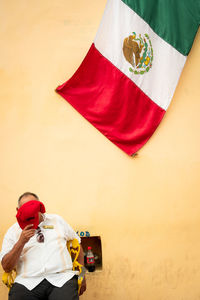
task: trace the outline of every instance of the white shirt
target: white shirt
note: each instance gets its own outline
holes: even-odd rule
[[[39,224],[39,226],[44,236],[44,243],[38,243],[36,233],[24,246],[16,267],[17,275],[15,281],[23,285],[30,290],[37,286],[43,279],[46,279],[55,286],[60,287],[77,273],[77,271],[72,271],[72,260],[66,246],[66,242],[75,238],[80,242],[80,238],[70,226],[66,223],[62,217],[54,214],[44,214],[44,221]],[[14,225],[9,228],[4,238],[0,255],[1,261],[5,255],[11,250],[18,240],[22,231],[17,222]],[[48,226],[54,227],[50,229],[50,227],[45,229],[43,226]]]

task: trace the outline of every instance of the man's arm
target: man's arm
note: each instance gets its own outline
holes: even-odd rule
[[[16,266],[19,258],[24,247],[24,246],[35,233],[35,229],[31,229],[33,225],[27,225],[22,232],[19,239],[15,245],[13,246],[12,250],[5,255],[4,256],[1,263],[3,268],[5,272],[9,272],[13,270]]]
[[[80,252],[78,257],[77,260],[80,264],[84,266],[84,256],[83,249],[80,243]],[[80,291],[79,295],[81,295],[85,292],[86,288],[86,281],[85,277],[84,277],[82,282]]]

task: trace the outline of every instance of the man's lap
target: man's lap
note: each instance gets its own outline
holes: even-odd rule
[[[77,300],[79,299],[78,292],[78,287],[77,276],[74,276],[73,278],[68,281],[61,287],[56,287],[51,284],[45,279],[37,286],[32,290],[31,291],[29,290],[24,286],[20,284],[16,283],[14,284],[9,293],[9,300]]]

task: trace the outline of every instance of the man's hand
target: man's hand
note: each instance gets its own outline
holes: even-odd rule
[[[36,232],[34,228],[32,228],[33,226],[33,224],[30,224],[26,226],[21,233],[19,240],[19,241],[22,245],[26,244],[35,233]]]
[[[86,281],[85,277],[84,277],[82,282],[79,294],[80,297],[86,290]]]

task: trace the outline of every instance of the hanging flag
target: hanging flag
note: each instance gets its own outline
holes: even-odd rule
[[[200,16],[200,0],[194,0],[122,0],[108,0],[102,20],[93,44],[82,63],[71,79],[60,86],[55,90],[63,97],[80,113],[103,134],[111,141],[129,155],[136,153],[148,140],[159,125],[171,101],[182,70],[199,26]]]

